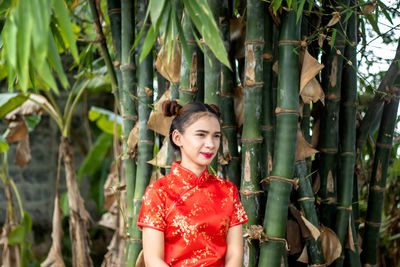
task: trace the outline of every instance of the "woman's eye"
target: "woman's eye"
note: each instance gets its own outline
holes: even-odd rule
[[[222,136],[218,135],[213,136],[216,138],[220,138]]]
[[[197,136],[201,136],[201,137],[205,135],[202,133],[198,133]]]

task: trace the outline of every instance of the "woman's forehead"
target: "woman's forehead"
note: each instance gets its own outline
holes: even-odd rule
[[[220,130],[220,124],[217,118],[214,116],[210,114],[205,114],[195,119],[189,124],[187,125],[186,129],[189,130],[194,131],[201,130],[209,132],[219,132]]]

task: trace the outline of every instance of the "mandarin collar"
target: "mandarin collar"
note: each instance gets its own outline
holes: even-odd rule
[[[210,179],[211,175],[208,170],[207,166],[204,171],[201,173],[199,177],[193,172],[190,170],[182,166],[180,161],[174,161],[171,168],[171,173],[175,176],[181,179],[182,181],[191,183],[192,184],[199,184],[207,182]]]

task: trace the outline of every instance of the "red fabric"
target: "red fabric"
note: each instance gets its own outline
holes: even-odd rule
[[[244,223],[248,220],[240,200],[236,186],[230,182],[208,172],[207,168],[199,177],[189,170],[181,166],[178,162],[174,162],[171,169],[171,173],[151,184],[146,190],[137,224],[141,227],[149,227],[164,232],[165,245],[164,258],[165,262],[171,266],[224,266],[224,258],[226,250],[226,237],[229,228]]]

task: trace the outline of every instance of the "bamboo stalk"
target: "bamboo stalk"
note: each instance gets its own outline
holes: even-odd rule
[[[337,193],[337,209],[335,231],[340,241],[343,248],[345,247],[346,238],[349,230],[349,222],[351,215],[353,188],[354,173],[356,152],[356,114],[357,110],[356,106],[357,98],[357,60],[356,55],[357,33],[357,20],[355,11],[350,17],[348,21],[347,31],[348,43],[345,49],[344,56],[348,61],[343,65],[341,92],[341,103],[340,112],[341,122],[339,128],[340,148],[340,166],[337,181],[338,186]],[[335,266],[343,266],[344,254],[344,250],[342,250],[342,256],[335,261]],[[353,0],[351,4],[355,4]]]
[[[113,62],[115,72],[117,77],[118,86],[122,86],[122,76],[121,72],[119,68],[121,63],[121,0],[107,0],[107,4],[108,14],[110,21],[112,40],[114,51],[114,64]]]
[[[285,260],[285,248],[286,242],[285,238],[287,214],[290,194],[293,186],[291,182],[293,178],[297,133],[297,126],[299,106],[299,71],[298,64],[299,59],[298,55],[299,43],[300,33],[296,21],[296,13],[293,11],[283,11],[282,16],[282,22],[280,30],[279,53],[278,95],[276,113],[276,135],[274,149],[274,158],[269,189],[264,222],[264,229],[268,238],[274,238],[262,244],[259,266],[281,266],[281,262]]]
[[[393,95],[389,98],[389,102],[385,102],[376,145],[376,149],[369,187],[368,205],[363,242],[363,250],[361,254],[362,263],[365,265],[373,265],[377,264],[377,256],[379,240],[379,235],[385,190],[387,173],[392,147],[393,134],[396,123],[397,113],[399,100],[400,76],[398,74],[394,84],[395,90],[391,91]]]
[[[239,189],[240,183],[240,176],[238,175],[240,172],[240,159],[238,151],[237,136],[237,128],[234,110],[233,73],[229,68],[224,65],[221,65],[221,109],[222,131],[227,140],[229,155],[228,163],[225,168],[225,178],[235,184]],[[222,33],[223,41],[228,54],[230,54],[230,39],[229,30],[230,26],[229,21],[231,17],[228,0],[224,0],[222,3],[220,28]],[[231,66],[233,66],[234,60],[230,59]]]
[[[260,171],[259,167],[260,161],[260,151],[262,139],[260,127],[261,123],[261,118],[262,100],[261,95],[263,87],[263,65],[264,27],[264,2],[256,0],[247,0],[247,12],[252,15],[247,17],[245,52],[245,67],[244,90],[244,118],[242,136],[242,152],[241,191],[240,189],[242,203],[250,220],[244,226],[248,232],[252,225],[260,225],[260,204],[262,191],[260,187]],[[258,243],[255,239],[250,241],[245,241],[245,246],[244,261],[248,263],[248,266],[257,266],[258,250]]]
[[[122,119],[123,154],[123,157],[122,157],[126,183],[127,227],[126,236],[127,234],[126,247],[126,266],[133,266],[134,263],[133,256],[134,243],[132,239],[134,226],[136,222],[134,218],[134,210],[133,201],[135,189],[136,171],[136,165],[132,154],[128,154],[128,146],[127,141],[131,130],[134,126],[137,120],[136,105],[133,96],[135,96],[136,86],[136,71],[134,51],[131,48],[134,42],[135,22],[133,1],[127,0],[121,0],[121,58],[122,88],[120,91],[120,103]]]
[[[336,37],[332,48],[329,43],[325,43],[324,48],[325,53],[323,54],[322,61],[325,67],[322,71],[322,87],[325,93],[325,106],[320,118],[321,124],[320,128],[319,151],[320,151],[319,172],[321,180],[321,186],[318,193],[321,200],[320,211],[322,223],[330,228],[334,228],[335,217],[336,209],[335,204],[337,199],[336,190],[338,152],[339,132],[339,117],[341,90],[342,64],[345,45],[345,35],[347,22],[345,20],[346,16],[341,16],[341,20],[336,24],[330,34],[333,34],[333,31],[337,31]],[[333,11],[337,11],[338,6],[345,7],[349,6],[349,0],[339,0],[333,2]],[[327,10],[330,10],[327,5]]]

